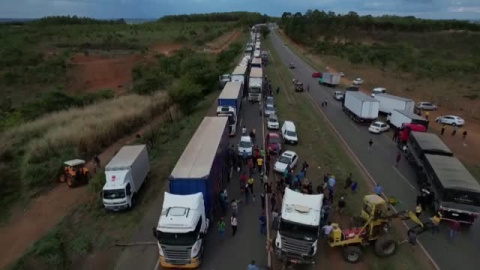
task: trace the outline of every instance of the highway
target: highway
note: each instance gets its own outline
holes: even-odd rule
[[[397,169],[394,165],[397,148],[391,137],[384,135],[376,135],[369,133],[366,126],[356,124],[342,111],[341,103],[332,99],[335,89],[319,85],[317,80],[311,77],[312,73],[316,70],[304,61],[289,48],[284,43],[273,30],[269,36],[275,49],[285,64],[293,63],[296,68],[291,70],[295,78],[305,85],[310,84],[310,92],[304,94],[309,95],[318,109],[323,111],[327,118],[371,177],[373,181],[380,184],[387,195],[394,196],[400,200],[401,204],[397,206],[397,210],[415,209],[416,196],[419,194],[416,182],[416,174],[413,168],[403,158]],[[439,269],[477,269],[480,264],[480,225],[478,220],[473,226],[462,228],[461,234],[451,241],[448,237],[448,224],[442,224],[440,234],[433,235],[427,232],[419,237],[419,241],[431,257]],[[372,150],[368,151],[368,142],[371,137],[374,141]],[[322,102],[328,99],[328,107],[320,109]],[[423,218],[426,218],[432,214],[424,212]]]
[[[227,225],[226,238],[222,241],[218,235],[218,227],[216,222],[210,224],[210,229],[207,235],[204,259],[200,269],[210,270],[233,269],[246,269],[251,260],[255,260],[257,265],[263,268],[267,268],[266,238],[260,234],[258,218],[262,212],[261,208],[260,197],[261,186],[258,171],[255,175],[254,191],[256,195],[256,202],[252,205],[251,197],[248,205],[243,201],[239,204],[238,227],[237,234],[233,237],[231,236],[230,211],[225,219]],[[116,262],[115,269],[120,270],[143,269],[162,269],[158,264],[158,248],[152,235],[152,227],[157,225],[163,200],[163,195],[157,198],[145,215],[130,242],[145,243],[137,246],[129,247],[123,250]],[[251,103],[243,99],[239,129],[236,136],[231,138],[231,144],[236,147],[241,135],[241,127],[245,125],[249,133],[252,128],[256,129],[257,144],[263,145],[264,134],[263,129],[263,121],[260,115],[258,103]],[[244,199],[240,192],[238,175],[234,172],[233,177],[227,187],[229,199]],[[168,191],[168,185],[164,185],[164,191]],[[213,109],[208,115],[215,116]]]

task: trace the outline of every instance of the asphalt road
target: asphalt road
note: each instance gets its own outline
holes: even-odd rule
[[[416,197],[419,193],[416,181],[416,174],[413,168],[403,158],[397,169],[394,165],[397,149],[391,138],[386,135],[375,135],[368,132],[367,127],[354,123],[342,110],[341,103],[332,99],[335,89],[319,85],[317,80],[310,76],[315,70],[285,45],[283,41],[272,31],[270,37],[275,49],[285,64],[292,63],[296,66],[292,71],[295,78],[305,85],[310,84],[310,92],[305,94],[310,95],[316,105],[320,108],[323,101],[328,99],[328,107],[321,109],[349,147],[375,181],[380,184],[387,195],[397,197],[402,202],[396,209],[401,210],[409,209],[414,210]],[[451,241],[448,237],[448,223],[441,224],[441,234],[433,235],[426,233],[418,237],[421,243],[440,269],[477,269],[480,264],[480,223],[478,220],[473,226],[463,228],[461,234]],[[368,150],[368,142],[371,137],[374,141],[372,150]]]
[[[257,265],[263,268],[267,268],[266,238],[260,234],[259,219],[261,212],[260,194],[261,186],[258,172],[255,173],[254,191],[256,195],[256,201],[252,204],[251,197],[248,206],[240,193],[239,178],[234,171],[232,179],[227,187],[229,199],[243,199],[239,206],[237,235],[231,236],[230,211],[225,218],[227,229],[226,237],[223,241],[219,238],[216,223],[211,224],[207,236],[205,257],[200,269],[212,270],[229,269],[246,269],[251,260],[255,260]],[[131,241],[144,244],[136,246],[125,248],[117,260],[115,268],[119,270],[144,269],[162,269],[158,264],[158,248],[152,235],[152,227],[157,224],[163,200],[163,195],[157,198],[135,231]],[[231,143],[236,147],[241,135],[241,127],[245,125],[249,133],[252,128],[256,128],[257,142],[263,144],[263,121],[260,115],[258,103],[250,103],[244,99],[241,111],[241,119],[237,136],[231,138]],[[163,190],[167,191],[168,187],[166,184]],[[214,111],[210,115],[215,116]]]

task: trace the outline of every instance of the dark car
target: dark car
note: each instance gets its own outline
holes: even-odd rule
[[[295,69],[295,65],[292,63],[290,63],[289,66],[290,69]]]
[[[266,142],[267,148],[269,152],[275,154],[279,154],[281,151],[281,139],[279,134],[274,132],[271,132],[267,134],[266,138]]]
[[[358,91],[361,89],[359,87],[355,86],[350,86],[346,88],[346,91]]]
[[[303,84],[304,83],[297,82],[295,85],[295,90],[296,92],[300,92],[304,91]]]
[[[322,78],[322,73],[320,72],[313,72],[312,74],[312,78]]]

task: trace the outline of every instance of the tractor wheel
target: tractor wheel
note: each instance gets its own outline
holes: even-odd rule
[[[75,187],[74,186],[74,180],[72,176],[71,175],[67,175],[66,178],[67,185],[71,188]]]
[[[391,256],[395,254],[398,248],[398,243],[391,237],[387,235],[385,235],[376,240],[374,247],[375,253],[377,256],[383,258]]]
[[[359,263],[362,257],[362,251],[360,247],[356,246],[347,246],[343,251],[343,256],[346,261],[353,264]]]

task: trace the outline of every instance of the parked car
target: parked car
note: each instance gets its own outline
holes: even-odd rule
[[[322,73],[320,72],[313,72],[312,77],[313,78],[322,78]]]
[[[339,74],[342,78],[343,77],[345,76],[344,72],[339,72]]]
[[[344,99],[344,93],[341,91],[335,91],[334,94],[334,99],[340,101]]]
[[[246,151],[248,157],[252,155],[253,145],[252,140],[250,136],[241,136],[238,146],[238,153],[239,155],[243,155],[243,151]]]
[[[424,110],[436,110],[439,108],[436,105],[430,102],[418,102],[416,106],[417,109]]]
[[[284,140],[285,143],[296,144],[298,143],[298,136],[296,132],[296,128],[294,123],[291,121],[284,121],[284,123],[282,127],[282,136]]]
[[[382,87],[377,87],[373,89],[372,92],[371,96],[374,97],[376,96],[374,95],[381,94],[385,94],[386,92],[386,88]]]
[[[270,96],[268,96],[267,98],[266,96],[265,104],[268,105],[274,105],[274,97]]]
[[[455,126],[462,126],[465,124],[465,120],[458,116],[452,115],[444,115],[436,118],[436,122],[441,124],[445,124]]]
[[[290,63],[289,66],[290,69],[295,69],[295,65],[292,63]]]
[[[279,134],[274,132],[269,132],[266,137],[265,142],[266,140],[267,149],[269,152],[270,153],[275,154],[279,154],[281,151],[281,139]]]
[[[355,78],[357,79],[353,80],[353,85],[362,85],[364,81],[364,80],[360,78]]]
[[[270,114],[267,121],[267,128],[269,129],[273,129],[277,130],[279,129],[279,125],[278,118],[275,114]]]
[[[298,161],[298,157],[296,153],[292,151],[284,151],[280,157],[279,157],[274,165],[274,171],[278,172],[279,173],[283,173],[287,167],[293,169],[296,165]]]
[[[274,106],[271,104],[266,104],[264,112],[265,116],[269,116],[271,114],[275,114],[275,110],[276,111]]]
[[[385,123],[380,121],[375,121],[369,126],[368,130],[373,133],[379,134],[388,130],[390,126]]]
[[[295,86],[295,90],[296,92],[300,92],[304,91],[303,84],[304,83],[296,82]]]

